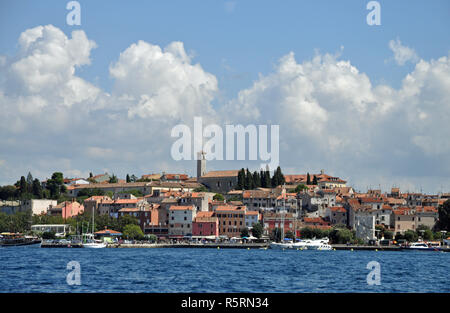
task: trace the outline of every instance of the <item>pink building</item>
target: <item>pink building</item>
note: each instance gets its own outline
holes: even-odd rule
[[[84,209],[83,205],[75,201],[71,202],[69,201],[65,201],[55,206],[51,206],[48,211],[48,214],[52,216],[56,216],[60,215],[65,219],[75,216],[79,214],[83,213]]]
[[[192,225],[192,236],[199,236],[203,237],[210,236],[219,237],[219,225],[218,218],[214,216],[214,212],[198,212],[195,219]]]

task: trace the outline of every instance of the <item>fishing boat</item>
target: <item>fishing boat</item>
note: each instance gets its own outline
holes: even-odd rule
[[[422,241],[418,241],[420,242],[415,242],[410,244],[410,245],[405,248],[406,250],[410,250],[429,251],[439,251],[443,249],[440,246],[432,245],[426,243]]]
[[[0,246],[4,247],[17,246],[23,246],[39,244],[41,240],[35,237],[31,236],[23,236],[22,234],[18,233],[2,233],[0,239]]]

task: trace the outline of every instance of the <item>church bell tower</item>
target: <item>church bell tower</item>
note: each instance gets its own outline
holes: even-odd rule
[[[205,153],[206,152],[202,151],[198,153],[197,158],[197,179],[198,181],[200,177],[206,174],[206,164]]]

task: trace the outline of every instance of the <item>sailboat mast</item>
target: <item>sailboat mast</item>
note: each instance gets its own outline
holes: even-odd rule
[[[92,214],[93,212],[92,217],[92,233],[94,236],[94,205],[92,208]]]
[[[284,229],[285,223],[284,219],[285,203],[285,196],[284,191],[285,185],[283,184],[282,190],[283,204],[282,221],[282,237],[281,239],[283,243],[284,241]]]

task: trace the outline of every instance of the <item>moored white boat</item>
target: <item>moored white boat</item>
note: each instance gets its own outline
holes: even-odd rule
[[[413,242],[415,243],[411,243],[407,248],[408,250],[412,250],[431,251],[439,251],[443,249],[439,246],[433,246],[424,242]]]
[[[88,243],[83,243],[82,246],[84,248],[106,248],[107,246],[108,245],[104,242],[86,242]]]
[[[324,239],[320,239],[310,240],[310,241],[306,243],[306,248],[309,250],[331,250],[331,246],[329,244],[329,239],[327,238],[322,238]]]
[[[293,244],[291,243],[279,243],[273,242],[269,245],[271,249],[291,249],[293,248]]]

